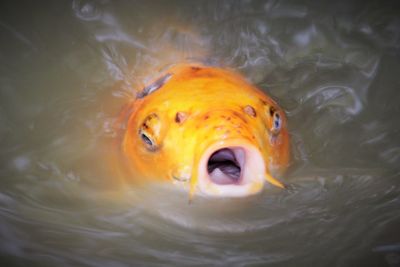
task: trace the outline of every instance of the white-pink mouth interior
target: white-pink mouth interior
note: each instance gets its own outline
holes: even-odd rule
[[[198,169],[199,181],[198,185],[201,192],[206,195],[222,197],[226,196],[231,197],[241,197],[256,193],[262,190],[265,178],[265,167],[263,158],[259,150],[255,147],[240,140],[233,140],[228,143],[226,142],[223,147],[218,143],[208,148],[204,153],[200,160]]]
[[[243,180],[243,173],[245,161],[245,152],[243,148],[239,147],[233,147],[229,148],[223,148],[216,151],[209,157],[207,164],[207,169],[210,180],[214,183],[220,185],[239,185]]]

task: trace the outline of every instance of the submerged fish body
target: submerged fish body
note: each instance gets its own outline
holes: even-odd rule
[[[122,153],[134,176],[142,179],[169,181],[188,189],[191,195],[198,193],[209,196],[234,197],[245,196],[257,193],[263,189],[266,180],[277,186],[285,187],[271,175],[282,173],[289,161],[289,140],[284,112],[274,101],[235,72],[219,68],[193,64],[181,64],[169,68],[154,81],[137,94],[127,113],[127,120],[121,143]]]

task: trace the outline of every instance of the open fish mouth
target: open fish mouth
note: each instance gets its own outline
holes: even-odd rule
[[[245,150],[240,147],[232,147],[230,148],[225,148],[219,149],[212,154],[209,158],[207,165],[208,174],[210,179],[213,183],[221,185],[234,184],[238,185],[242,182],[243,170],[245,166]]]
[[[219,145],[215,145],[208,148],[201,158],[199,164],[199,177],[198,183],[200,191],[205,195],[226,197],[224,196],[238,197],[250,195],[257,193],[262,190],[265,179],[265,167],[264,160],[260,152],[253,145],[245,143],[231,143],[233,144],[223,146]]]

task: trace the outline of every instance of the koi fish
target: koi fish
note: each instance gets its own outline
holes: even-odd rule
[[[201,195],[221,197],[241,197],[259,193],[263,188],[266,181],[281,188],[286,187],[273,176],[282,173],[288,165],[289,157],[289,136],[287,130],[287,121],[284,111],[268,96],[245,80],[241,75],[230,70],[198,64],[181,64],[170,67],[155,80],[138,92],[123,114],[126,119],[120,146],[123,157],[134,177],[156,181],[171,182],[189,190],[190,199],[196,192]]]

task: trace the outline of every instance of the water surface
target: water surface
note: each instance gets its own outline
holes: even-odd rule
[[[400,121],[400,14],[395,2],[322,1],[313,3],[302,1],[98,1],[0,2],[0,256],[4,266],[400,266]],[[283,179],[294,187],[289,191],[267,188],[263,194],[251,198],[215,200],[197,198],[190,206],[187,202],[187,195],[168,188],[134,189],[122,192],[113,188],[114,174],[107,169],[105,162],[111,148],[105,145],[116,138],[112,125],[123,103],[159,69],[183,58],[188,58],[238,70],[278,101],[288,114],[293,156],[292,164]]]

